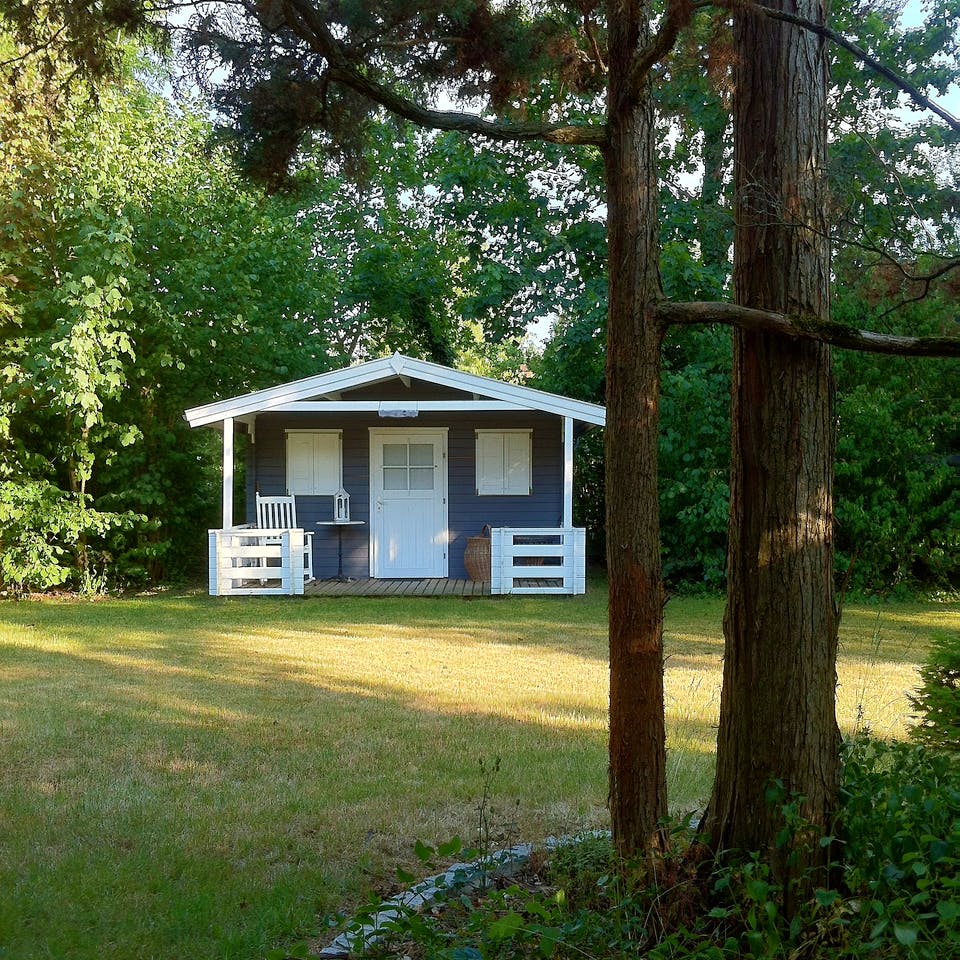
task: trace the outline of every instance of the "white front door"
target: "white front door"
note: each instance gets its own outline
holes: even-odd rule
[[[413,578],[446,577],[448,573],[447,544],[447,478],[446,461],[447,429],[415,429],[405,428],[370,429],[371,523],[371,576],[377,578]]]

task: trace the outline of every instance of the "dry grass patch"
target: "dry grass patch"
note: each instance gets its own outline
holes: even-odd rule
[[[217,600],[197,595],[116,601],[0,604],[0,889],[0,958],[248,958],[314,930],[317,916],[385,886],[418,837],[435,844],[457,833],[470,840],[483,784],[478,761],[503,758],[493,788],[494,823],[504,840],[578,830],[606,823],[606,605],[601,583],[582,598]],[[719,696],[721,603],[714,600],[676,600],[669,604],[666,677],[671,797],[678,808],[697,803],[709,788]],[[960,629],[959,607],[898,606],[891,608],[849,610],[843,628],[840,696],[844,727],[850,729],[860,704],[878,732],[901,732],[906,690],[934,629]]]

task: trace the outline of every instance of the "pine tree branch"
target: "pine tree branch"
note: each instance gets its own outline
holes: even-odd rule
[[[638,101],[646,78],[652,68],[664,58],[673,48],[681,29],[690,22],[694,9],[689,0],[668,0],[663,23],[648,45],[636,53],[631,64],[618,111]]]
[[[887,80],[895,87],[905,93],[920,107],[929,110],[942,119],[955,131],[960,132],[960,120],[923,93],[894,71],[883,64],[858,45],[831,28],[784,11],[773,9],[757,3],[740,4],[731,0],[718,4],[731,12],[744,9],[754,11],[772,19],[793,24],[820,36],[847,50],[856,58]]]
[[[526,123],[515,124],[487,120],[475,114],[455,111],[441,111],[423,107],[368,76],[350,60],[326,23],[309,0],[285,0],[286,23],[298,36],[327,61],[327,75],[329,79],[343,85],[405,119],[422,127],[480,135],[496,141],[509,142],[538,140],[566,145],[586,145],[603,146],[607,140],[606,126],[600,125],[577,125]]]
[[[865,352],[905,356],[960,357],[960,337],[912,337],[884,334],[847,328],[834,322],[793,317],[771,311],[748,308],[725,302],[696,302],[678,303],[664,302],[657,305],[655,311],[657,319],[665,325],[694,325],[710,323],[719,323],[750,331],[772,333],[797,339],[809,339],[829,344],[835,347]]]

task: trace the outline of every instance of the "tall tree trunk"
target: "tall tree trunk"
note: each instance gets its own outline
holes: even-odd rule
[[[780,881],[791,880],[790,871],[823,862],[827,853],[809,835],[802,843],[776,841],[784,825],[782,807],[767,795],[773,781],[781,781],[786,798],[803,796],[797,811],[819,831],[828,832],[837,797],[839,736],[835,716],[837,628],[832,562],[832,483],[834,433],[830,347],[738,330],[734,333],[730,539],[723,684],[715,782],[706,827],[715,850],[765,850]],[[829,246],[826,238],[826,59],[823,40],[795,28],[743,12],[736,20],[735,164],[736,217],[734,284],[738,304],[776,310],[813,319],[829,319]],[[822,24],[825,12],[818,0],[779,0],[783,8]]]
[[[609,799],[614,841],[623,857],[647,854],[662,843],[657,822],[666,815],[662,614],[664,599],[660,561],[657,486],[657,441],[661,332],[651,308],[660,295],[657,160],[654,135],[654,109],[649,83],[634,107],[620,108],[623,87],[634,52],[646,41],[648,11],[645,3],[610,3],[609,88],[609,142],[604,154],[608,213],[609,298],[607,337],[607,425],[606,429],[607,551],[609,577],[610,709]]]

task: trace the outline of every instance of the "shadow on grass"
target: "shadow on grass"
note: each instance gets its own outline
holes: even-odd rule
[[[478,761],[502,757],[502,771],[491,786],[493,834],[504,841],[602,824],[606,769],[605,733],[598,712],[577,695],[542,700],[543,712],[567,706],[573,719],[564,727],[545,712],[540,722],[524,722],[422,697],[401,681],[356,679],[339,690],[300,647],[333,642],[297,618],[279,625],[280,636],[257,629],[258,618],[190,600],[173,616],[164,605],[109,610],[105,604],[4,609],[8,633],[3,649],[0,807],[3,811],[0,924],[0,957],[255,957],[277,942],[313,931],[317,915],[358,897],[370,886],[386,892],[398,861],[410,865],[413,840],[443,841],[456,833],[472,840],[483,783]]]
[[[395,864],[410,864],[413,840],[472,839],[483,782],[478,761],[502,757],[502,770],[492,785],[494,834],[505,841],[603,824],[606,789],[606,597],[596,589],[585,598],[510,598],[479,602],[393,598],[217,600],[197,595],[88,603],[0,603],[0,908],[0,957],[255,957],[281,940],[312,932],[318,915],[375,888],[386,893]],[[720,673],[720,600],[673,601],[667,609],[669,760],[673,802],[686,807],[708,790],[712,767],[716,689],[704,679]],[[845,652],[905,666],[920,659],[931,630],[960,628],[960,608],[937,608],[931,624],[924,608],[906,607],[878,610],[847,608],[843,629]]]

